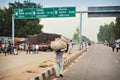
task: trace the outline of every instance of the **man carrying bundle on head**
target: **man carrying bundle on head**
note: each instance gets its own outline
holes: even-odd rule
[[[55,40],[51,42],[51,45],[50,45],[53,50],[55,51],[56,55],[56,77],[58,78],[63,77],[62,72],[63,74],[63,65],[62,58],[63,54],[67,52],[68,50],[68,45],[67,41],[64,40],[60,38],[56,38]]]

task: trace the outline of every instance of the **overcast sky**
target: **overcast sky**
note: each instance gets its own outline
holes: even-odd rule
[[[68,18],[47,18],[41,19],[41,24],[45,25],[44,26],[43,31],[45,32],[52,33],[56,33],[61,34],[66,37],[71,38],[72,38],[75,31],[77,27],[80,27],[80,14],[76,14],[76,17]],[[87,11],[88,6],[89,7],[96,6],[94,7],[101,6],[120,6],[120,0],[31,0],[31,2],[41,3],[41,6],[42,4],[44,8],[47,7],[66,7],[75,6],[77,11]],[[87,14],[83,14],[82,32],[82,36],[83,35],[87,37],[91,40],[97,41],[97,34],[99,31],[99,27],[100,25],[104,25],[105,23],[109,24],[112,21],[116,22],[115,21],[115,17],[108,17],[92,18],[88,18]],[[0,0],[0,5],[1,7],[6,6],[8,6],[8,3],[11,2],[18,1],[22,2],[25,0]]]

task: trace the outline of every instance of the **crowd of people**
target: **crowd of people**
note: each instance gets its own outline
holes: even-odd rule
[[[16,54],[17,56],[18,53],[16,49],[12,43],[10,42],[7,43],[9,44],[2,44],[1,48],[0,49],[1,52],[5,53],[5,57],[7,54],[11,55]]]
[[[83,40],[81,44],[82,44],[81,47],[81,49],[86,50],[87,50],[88,42],[87,42]]]
[[[32,44],[34,45],[27,44],[25,48],[26,52],[26,54],[38,54],[39,52],[39,45],[37,44]]]
[[[111,47],[113,52],[116,50],[116,52],[118,52],[120,48],[120,42],[109,42],[111,43],[105,42],[104,45],[105,46]]]
[[[11,42],[6,43],[8,44],[2,44],[0,48],[0,53],[4,53],[6,55],[4,56],[9,55],[18,55],[18,50],[20,50],[18,46],[14,46]],[[26,54],[38,54],[39,52],[39,45],[38,44],[34,44],[30,45],[31,44],[26,44],[25,46],[24,44],[24,49],[22,50],[24,50]]]
[[[15,46],[10,42],[6,43],[8,44],[2,44],[0,48],[0,53],[4,53],[6,57],[6,55],[18,55],[19,54],[19,50],[21,50],[19,47],[20,46]],[[23,49],[21,49],[27,54],[38,54],[40,50],[40,45],[38,44],[25,44]],[[70,55],[71,51],[72,47],[73,47],[73,43],[72,40],[67,44],[69,44],[69,48],[68,52]]]

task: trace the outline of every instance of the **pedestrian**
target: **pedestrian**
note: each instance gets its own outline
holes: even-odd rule
[[[113,53],[116,46],[115,43],[112,43],[112,47],[111,45],[112,49]]]
[[[63,71],[63,64],[62,60],[63,54],[68,52],[68,44],[67,40],[59,38],[57,38],[53,41],[52,41],[50,45],[51,49],[53,49],[56,55],[56,65],[55,69],[56,73],[56,78],[58,78],[63,77],[63,73],[62,75]]]
[[[37,55],[39,52],[39,45],[37,43],[35,46],[36,50]]]
[[[6,57],[7,54],[7,48],[8,50],[6,43],[5,46],[4,51]]]
[[[36,49],[34,43],[32,46],[32,53],[35,54],[36,53]]]
[[[86,50],[87,46],[86,42],[83,40],[82,45],[82,49],[85,50]]]
[[[13,55],[14,53],[14,49],[15,47],[12,43],[11,47],[11,51]]]
[[[26,54],[28,54],[29,50],[28,46],[29,47],[28,43],[26,46]]]
[[[119,47],[119,43],[116,43],[116,51],[118,52]]]
[[[26,51],[26,44],[24,42],[24,51]]]
[[[11,45],[12,45],[10,41],[8,43],[8,49],[7,49],[9,54],[11,55],[12,54],[12,50]]]
[[[63,71],[63,66],[62,57],[65,52],[66,52],[68,51],[64,51],[58,50],[60,51],[55,51],[56,55],[56,76],[57,78],[62,77],[63,77],[63,73],[62,75]]]
[[[14,55],[18,55],[18,51],[16,47],[14,47]]]
[[[73,43],[71,39],[70,42],[68,44],[69,48],[68,46],[68,54],[71,54],[71,51],[73,47]]]
[[[61,50],[55,51],[56,55],[56,77],[58,78],[63,77],[63,73],[62,75],[63,71],[63,65],[62,58],[63,54],[68,52],[68,46],[67,44],[67,48],[63,50]]]
[[[29,43],[28,48],[28,52],[30,55],[31,51],[31,45]]]

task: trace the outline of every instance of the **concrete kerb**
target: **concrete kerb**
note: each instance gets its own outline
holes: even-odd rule
[[[55,73],[55,71],[54,67],[52,67],[48,69],[40,74],[39,74],[29,80],[45,80],[49,77]]]
[[[55,74],[55,65],[53,66],[40,74],[39,74],[29,80],[47,80],[48,77],[50,77]],[[84,50],[78,54],[75,55],[70,57],[70,58],[65,59],[63,62],[64,66],[68,64],[74,60],[78,57],[84,52],[86,52]]]

